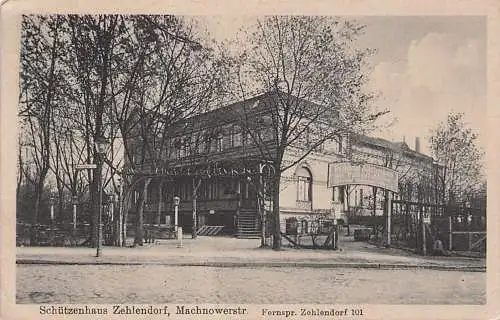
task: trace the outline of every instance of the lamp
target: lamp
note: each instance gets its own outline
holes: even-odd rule
[[[51,224],[53,224],[54,220],[54,207],[56,200],[54,196],[52,195],[50,195],[49,198],[50,212],[50,216]]]
[[[173,201],[174,201],[174,205],[177,206],[180,204],[180,199],[181,201],[180,197],[176,196],[174,196]]]
[[[104,155],[107,151],[108,143],[107,139],[101,136],[95,138],[95,144],[96,150],[99,155]]]

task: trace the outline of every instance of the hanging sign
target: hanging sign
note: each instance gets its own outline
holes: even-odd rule
[[[398,193],[398,174],[396,170],[376,165],[364,163],[362,164],[353,164],[349,162],[342,162],[340,163],[330,163],[328,169],[328,187],[348,185],[364,185],[375,186]]]

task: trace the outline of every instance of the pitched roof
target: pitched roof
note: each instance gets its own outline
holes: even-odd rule
[[[353,144],[362,144],[374,147],[377,147],[381,149],[388,149],[394,151],[403,152],[417,157],[426,158],[429,160],[432,160],[432,157],[429,156],[411,149],[405,142],[398,142],[390,141],[385,139],[358,134],[352,134],[351,138],[352,138]]]

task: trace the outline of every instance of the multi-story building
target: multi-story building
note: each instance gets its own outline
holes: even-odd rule
[[[266,167],[266,160],[261,149],[273,150],[273,134],[264,101],[268,97],[268,93],[189,118],[174,125],[162,139],[165,146],[161,151],[154,167],[143,165],[148,163],[138,151],[134,155],[134,162],[141,165],[142,170],[153,170],[147,190],[144,223],[173,223],[173,211],[172,200],[175,195],[181,198],[179,209],[179,224],[186,232],[191,232],[193,221],[193,205],[196,205],[198,226],[209,225],[224,226],[224,234],[258,234],[260,226],[259,206],[267,204],[258,201],[262,183],[262,172]],[[382,214],[376,205],[370,209],[369,202],[377,204],[377,192],[372,187],[364,186],[349,187],[345,186],[327,187],[329,163],[349,161],[367,162],[397,169],[403,178],[411,172],[412,180],[416,177],[414,172],[432,172],[433,159],[411,149],[404,143],[396,143],[360,135],[346,134],[325,141],[301,161],[281,174],[279,207],[282,226],[288,217],[302,217],[320,214],[327,215],[335,212],[336,218],[343,217],[345,212],[353,208],[365,208],[366,213]],[[285,151],[284,162],[296,160],[303,141],[299,141],[295,146],[291,146]],[[243,117],[255,124],[253,131],[243,130],[239,120]],[[406,180],[402,179],[402,189]]]

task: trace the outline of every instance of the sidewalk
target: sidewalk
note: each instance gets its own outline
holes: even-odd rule
[[[393,248],[380,248],[366,243],[350,241],[346,239],[340,242],[341,251],[325,250],[295,249],[284,247],[282,251],[276,251],[266,248],[259,248],[260,239],[240,239],[228,237],[199,237],[198,239],[184,238],[182,247],[179,248],[177,240],[163,240],[155,244],[147,244],[141,247],[128,248],[118,247],[103,247],[102,257],[95,257],[96,250],[91,248],[57,247],[18,247],[16,258],[18,264],[118,264],[125,265],[150,264],[174,266],[253,267],[303,267],[326,268],[368,268],[391,269],[426,269],[486,272],[486,259],[480,259],[457,257],[423,257]]]

